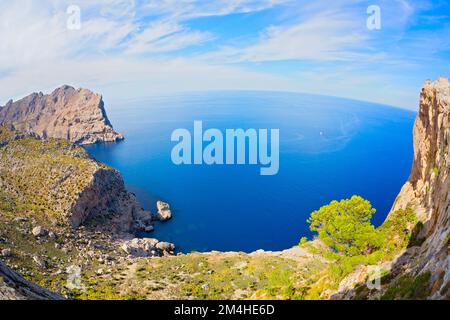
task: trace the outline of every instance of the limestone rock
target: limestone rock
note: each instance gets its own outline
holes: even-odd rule
[[[26,280],[18,274],[5,265],[4,263],[0,261],[0,278],[4,281],[0,281],[0,300],[61,300],[64,299],[60,296]]]
[[[450,86],[449,79],[441,77],[436,81],[426,81],[421,91],[420,100],[420,108],[413,128],[414,157],[411,175],[401,190],[387,219],[395,217],[394,212],[400,209],[412,208],[423,225],[420,236],[426,240],[419,246],[407,249],[392,261],[387,263],[382,267],[389,269],[394,282],[397,276],[406,276],[415,277],[424,273],[430,273],[428,288],[432,291],[428,294],[430,299],[450,299],[450,156]],[[355,283],[360,282],[363,276],[369,273],[364,270],[358,269],[343,280],[341,284],[341,292],[333,297],[339,299],[351,298],[354,293],[350,289]],[[381,292],[377,291],[371,298],[378,299]]]
[[[140,208],[140,210],[135,210],[134,217],[134,230],[138,232],[141,231],[147,232],[151,232],[155,229],[154,228],[152,224],[152,219],[153,221],[152,215],[150,212]]]
[[[154,226],[150,225],[151,226],[147,226],[144,228],[144,232],[149,233],[154,231]]]
[[[36,264],[38,266],[43,269],[45,269],[49,266],[48,265],[47,261],[43,258],[37,255],[34,255],[32,259],[33,259],[33,260]]]
[[[1,252],[1,256],[4,257],[11,257],[12,255],[12,254],[11,250],[6,248],[7,249],[3,249]]]
[[[448,245],[450,232],[450,84],[448,78],[441,77],[436,81],[427,81],[422,88],[420,99],[420,109],[414,125],[414,160],[411,175],[408,181],[402,189],[392,210],[392,211],[409,206],[413,208],[424,226],[422,233],[426,239],[415,256],[409,259],[406,264],[414,273],[431,272],[430,285],[433,289],[431,294],[434,299],[450,298],[450,293],[448,289],[450,285],[450,262]]]
[[[159,240],[151,238],[146,238],[140,239],[136,238],[131,240],[123,242],[121,246],[122,250],[128,254],[134,257],[148,257],[161,256],[167,253],[171,253],[175,250],[175,246],[173,244],[164,242],[159,242]]]
[[[175,245],[171,243],[165,242],[160,242],[156,244],[156,248],[161,250],[164,251],[169,252],[173,252],[175,249]]]
[[[160,220],[161,221],[166,221],[172,218],[172,212],[171,212],[169,204],[166,203],[161,201],[158,201],[157,204],[157,212],[156,219]]]
[[[2,108],[0,108],[0,125],[5,124],[13,125],[16,130],[25,133],[33,133],[44,139],[51,138],[62,138],[78,144],[92,144],[98,142],[110,142],[123,139],[122,135],[114,131],[104,109],[104,103],[101,96],[86,89],[76,89],[66,85],[57,89],[47,96],[41,93],[34,93],[16,102],[10,101]]]
[[[49,234],[48,230],[45,229],[40,226],[36,226],[38,227],[33,228],[32,233],[35,237],[44,237],[48,235]]]

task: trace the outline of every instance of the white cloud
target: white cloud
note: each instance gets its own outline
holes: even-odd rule
[[[136,35],[132,40],[124,45],[126,53],[153,53],[173,51],[185,48],[190,46],[199,44],[208,41],[214,37],[208,32],[194,31],[187,30],[181,25],[172,21],[157,21],[149,26],[141,32]]]
[[[261,61],[294,60],[345,60],[354,59],[356,54],[354,49],[362,44],[366,38],[359,27],[360,23],[350,15],[336,12],[324,12],[289,25],[277,26],[269,27],[256,43],[243,47],[224,47],[218,52],[207,54],[205,58],[214,58],[221,61],[239,62],[248,61],[256,62]]]
[[[167,15],[182,20],[195,18],[213,16],[221,16],[236,13],[247,13],[260,11],[268,9],[278,5],[291,2],[296,0],[217,0],[213,1],[197,0],[149,0],[143,7],[146,11],[155,14]]]
[[[435,31],[433,36],[425,32],[415,34],[421,37],[410,40],[403,31],[418,9],[418,4],[405,0],[379,0],[383,16],[383,31],[371,34],[365,27],[366,13],[364,4],[350,0],[322,1],[292,0],[160,0],[140,1],[128,0],[74,0],[82,9],[82,29],[75,32],[66,29],[67,7],[73,1],[41,0],[0,1],[0,104],[12,97],[16,98],[34,91],[49,90],[64,83],[88,87],[115,98],[127,98],[161,92],[197,90],[248,89],[305,91],[374,100],[387,103],[415,106],[417,88],[410,85],[411,93],[407,96],[407,86],[399,83],[408,80],[406,75],[401,78],[402,72],[417,66],[419,59],[433,59],[433,48],[450,46],[445,37],[445,30]],[[222,38],[215,34],[188,26],[191,19],[267,10],[280,5],[275,18],[260,31],[244,38]],[[307,70],[303,67],[297,72],[268,72],[254,67],[265,62],[287,60],[309,65]],[[179,58],[181,50],[202,44],[217,39],[221,46],[208,52]],[[409,41],[406,47],[410,49],[407,57],[397,41]]]
[[[239,68],[228,66],[215,66],[184,59],[153,59],[143,61],[139,59],[107,58],[108,59],[58,61],[41,64],[30,70],[22,70],[5,78],[0,78],[0,96],[2,104],[10,98],[17,99],[31,92],[43,91],[48,92],[60,85],[65,83],[76,86],[86,87],[103,94],[107,100],[128,99],[164,93],[205,90],[252,90],[256,89],[275,90],[295,89],[289,81],[282,76],[270,75],[253,71],[246,71]]]

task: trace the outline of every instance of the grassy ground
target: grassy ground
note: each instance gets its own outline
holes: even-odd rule
[[[255,256],[242,253],[211,253],[207,254],[193,253],[187,255],[169,256],[160,258],[140,259],[127,266],[115,270],[113,278],[108,276],[96,278],[93,284],[95,289],[79,293],[78,298],[83,299],[228,299],[304,299],[313,274],[323,268],[323,263],[313,260],[297,261],[292,259],[272,256]]]

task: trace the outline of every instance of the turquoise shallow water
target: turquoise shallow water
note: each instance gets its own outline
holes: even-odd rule
[[[345,198],[357,194],[369,199],[377,210],[373,221],[377,226],[383,221],[401,187],[408,177],[412,161],[412,129],[415,113],[403,110],[364,102],[312,95],[264,92],[217,92],[187,94],[121,103],[106,101],[108,115],[116,130],[124,134],[127,140],[118,143],[98,144],[86,148],[93,156],[117,169],[122,173],[129,189],[136,194],[144,207],[154,211],[156,200],[161,199],[170,203],[175,216],[170,222],[156,225],[156,231],[148,236],[175,243],[180,251],[232,250],[249,252],[257,249],[280,250],[297,244],[302,235],[311,236],[306,220],[311,212],[332,200]],[[178,128],[192,129],[194,120],[202,120],[205,128],[217,128],[223,131],[228,128],[280,128],[280,170],[277,176],[260,176],[258,166],[211,166],[205,165],[175,166],[171,160],[171,150],[175,144],[170,139],[172,131]]]

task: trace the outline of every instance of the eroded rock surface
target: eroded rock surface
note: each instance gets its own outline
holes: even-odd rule
[[[418,252],[404,262],[403,267],[409,269],[415,274],[430,272],[431,298],[449,298],[450,274],[449,244],[450,224],[450,84],[448,78],[441,78],[436,81],[427,81],[421,91],[420,108],[414,127],[414,161],[411,176],[402,189],[392,210],[409,207],[413,208],[424,226],[421,232],[425,240]]]
[[[48,220],[54,223],[63,223],[75,228],[85,223],[89,223],[99,225],[117,233],[138,231],[151,225],[151,213],[142,209],[135,196],[127,191],[123,180],[119,172],[92,159],[83,148],[65,140],[59,139],[40,140],[32,136],[24,136],[15,132],[4,126],[0,126],[0,184],[2,196],[6,198],[13,209],[19,206],[25,209],[32,216],[44,211]],[[36,226],[32,233],[38,236],[43,236],[48,233],[41,227]]]
[[[147,238],[141,239],[136,238],[131,240],[124,242],[121,247],[123,251],[124,251],[131,256],[136,257],[150,257],[161,256],[167,254],[173,254],[175,249],[175,245],[171,243],[165,242],[160,242],[159,240],[151,238]]]
[[[111,142],[123,139],[122,135],[114,131],[104,109],[104,103],[101,96],[86,89],[78,89],[68,86],[62,86],[48,95],[41,93],[34,93],[16,102],[10,101],[4,107],[0,108],[0,125],[8,124],[13,126],[17,131],[27,133],[33,133],[42,138],[62,138],[78,144],[92,144],[98,142]]]

